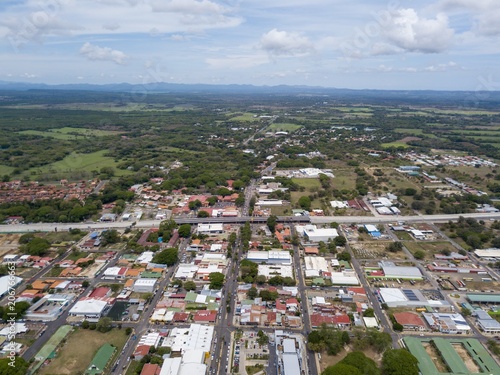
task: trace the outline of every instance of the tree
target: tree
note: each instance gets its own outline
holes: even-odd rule
[[[337,365],[327,367],[322,373],[321,375],[363,375],[361,371],[355,367],[353,366],[341,363],[335,364]]]
[[[401,242],[397,241],[389,244],[386,248],[386,250],[393,253],[398,252],[403,250],[403,246]]]
[[[104,231],[103,232],[101,237],[102,241],[102,245],[112,244],[117,243],[120,241],[120,236],[116,229],[113,229]]]
[[[418,360],[409,352],[405,349],[392,349],[386,351],[383,356],[382,365],[382,371],[383,375],[419,375],[418,365]]]
[[[23,244],[20,248],[22,252],[24,252],[28,253],[30,255],[37,256],[41,256],[45,255],[50,247],[50,244],[48,240],[44,238],[36,237],[24,245]]]
[[[255,287],[251,287],[248,291],[247,293],[247,297],[252,300],[257,297],[258,293],[258,291]]]
[[[257,343],[261,346],[268,344],[269,340],[269,337],[261,330],[259,330],[258,334]]]
[[[183,224],[179,226],[178,232],[179,236],[185,238],[189,237],[191,233],[191,225],[189,224]]]
[[[307,211],[310,211],[311,209],[311,199],[307,196],[301,196],[298,201],[299,206],[303,209]]]
[[[84,280],[82,283],[82,287],[85,288],[87,288],[90,284],[88,280]]]
[[[348,354],[340,363],[352,366],[356,368],[364,375],[379,375],[380,371],[377,367],[376,363],[372,359],[367,357],[363,352],[355,351]]]
[[[346,238],[343,236],[340,235],[334,238],[334,244],[337,246],[345,246],[347,242]]]
[[[21,357],[15,356],[13,363],[9,357],[0,359],[0,374],[5,375],[24,375],[28,373],[29,363]]]
[[[132,332],[132,328],[130,327],[128,327],[125,329],[125,333],[127,336],[131,334]]]
[[[90,325],[89,321],[85,320],[83,320],[81,324],[81,327],[84,329],[88,329]]]
[[[31,305],[28,302],[24,301],[19,301],[21,302],[16,302],[14,305],[14,309],[13,311],[6,307],[3,310],[2,318],[6,321],[9,320],[18,320],[22,319],[25,313]]]
[[[351,254],[346,251],[343,252],[338,254],[337,253],[337,258],[339,261],[342,260],[350,262],[351,260]]]
[[[167,249],[160,251],[162,252],[157,252],[153,258],[153,263],[164,264],[171,266],[175,264],[178,260],[178,250],[175,248],[167,248]]]
[[[196,290],[196,285],[194,281],[189,280],[184,283],[184,288],[187,292],[188,291]]]
[[[366,317],[373,317],[375,316],[374,309],[372,308],[368,308],[363,312],[363,316]]]
[[[421,260],[425,258],[425,252],[422,250],[416,250],[414,254],[414,258],[418,260]]]
[[[267,225],[270,231],[273,233],[275,232],[275,228],[277,223],[277,216],[273,215],[272,215],[268,217],[267,221]]]
[[[200,218],[208,218],[210,216],[208,212],[204,210],[200,210],[199,212],[198,210],[197,217]]]
[[[111,318],[107,317],[104,317],[100,318],[96,325],[96,329],[100,332],[104,333],[110,331],[112,327],[111,326],[112,321]]]
[[[209,288],[213,290],[217,290],[222,288],[224,284],[224,274],[223,274],[219,272],[213,272],[209,274],[209,282],[210,280]]]
[[[393,324],[393,328],[395,331],[402,332],[404,328],[405,327],[401,324],[397,322],[396,322],[394,323]]]
[[[471,316],[471,314],[472,314],[470,309],[463,307],[461,309],[461,314],[464,316]]]
[[[266,283],[267,280],[265,276],[263,275],[259,275],[254,278],[254,282],[258,284],[258,285],[262,285]]]

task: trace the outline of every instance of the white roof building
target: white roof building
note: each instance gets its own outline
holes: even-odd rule
[[[318,229],[315,225],[307,225],[300,227],[303,231],[302,234],[308,241],[313,242],[319,242],[321,241],[326,242],[331,239],[333,239],[338,236],[338,231],[333,228],[322,228]]]
[[[368,328],[379,328],[379,324],[376,318],[377,317],[363,317],[363,321],[367,329]]]
[[[293,278],[293,267],[290,265],[281,265],[275,264],[277,265],[258,265],[258,275],[262,275],[269,279],[275,276],[289,277]]]
[[[152,292],[154,289],[155,285],[157,281],[156,279],[149,279],[141,278],[137,280],[136,280],[133,286],[133,291],[136,292]]]
[[[500,249],[496,248],[489,248],[487,249],[478,249],[473,252],[479,257],[482,258],[500,258]]]
[[[333,285],[359,285],[359,281],[354,270],[343,270],[345,271],[337,272],[332,272],[331,280]]]
[[[100,317],[107,306],[107,302],[95,299],[85,299],[77,302],[75,304],[69,311],[69,315],[92,317]]]
[[[288,251],[280,251],[272,250],[270,251],[249,251],[247,254],[247,259],[257,263],[262,263],[283,264],[292,264],[292,257]]]
[[[383,303],[385,303],[390,307],[415,307],[430,306],[438,309],[445,307],[449,307],[449,303],[444,300],[429,300],[422,294],[420,290],[416,289],[409,289],[387,288],[379,288],[379,294],[381,299]]]
[[[224,231],[222,223],[216,223],[214,224],[198,224],[197,232],[203,234],[221,233]]]
[[[471,328],[466,321],[463,316],[459,314],[437,313],[422,313],[423,316],[427,323],[430,327],[443,333],[457,334],[458,333],[469,333]]]
[[[7,275],[7,276],[0,277],[0,298],[6,294],[7,293],[8,293],[10,288],[14,288],[22,282],[24,280],[20,277]]]
[[[386,278],[390,278],[399,279],[397,278],[406,279],[422,279],[422,274],[418,267],[400,266],[396,266],[393,262],[383,261],[379,263],[383,271]]]
[[[176,271],[174,278],[177,279],[186,280],[190,280],[194,278],[198,270],[198,266],[194,264],[192,264],[180,263]]]
[[[171,347],[172,351],[184,353],[188,350],[201,350],[205,352],[211,352],[211,344],[214,332],[214,326],[198,324],[192,324],[187,328],[174,327],[171,331],[170,335],[163,340],[162,345]]]
[[[150,251],[145,251],[139,255],[135,262],[139,264],[146,264],[151,262],[154,256],[154,252]]]

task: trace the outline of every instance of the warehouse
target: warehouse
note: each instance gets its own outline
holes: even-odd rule
[[[305,270],[305,274],[306,278],[318,277],[324,272],[328,272],[328,263],[324,257],[319,257],[305,256],[304,259]]]
[[[141,279],[136,280],[133,286],[133,290],[134,292],[143,293],[151,293],[154,291],[157,279],[145,279],[141,278]]]
[[[390,279],[411,279],[416,280],[414,279],[422,280],[422,275],[420,271],[417,267],[397,266],[392,262],[386,261],[378,262],[384,273],[385,278]]]
[[[249,251],[247,254],[247,259],[251,261],[259,264],[263,263],[272,264],[292,264],[292,259],[289,251],[280,251],[272,250],[270,251]]]
[[[321,242],[319,241],[327,242],[330,240],[332,240],[339,235],[337,230],[333,228],[323,228],[319,229],[314,225],[306,225],[301,227],[302,233],[305,239],[310,242]]]
[[[416,289],[381,288],[379,290],[379,297],[382,303],[386,303],[390,307],[422,307],[429,306],[435,309],[446,309],[450,307],[450,304],[446,301],[438,297],[438,292],[433,293],[429,291],[430,294],[434,294],[431,300],[426,298],[420,290]]]

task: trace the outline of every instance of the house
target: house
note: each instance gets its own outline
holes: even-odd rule
[[[198,323],[214,323],[216,319],[217,315],[217,311],[209,310],[199,310],[193,317],[193,322]]]
[[[161,369],[161,368],[159,365],[155,364],[146,363],[143,368],[140,374],[141,375],[160,375]]]
[[[396,322],[402,325],[404,330],[417,331],[426,331],[426,326],[424,322],[420,317],[420,316],[415,313],[409,312],[401,312],[399,313],[394,313],[393,315]]]
[[[145,356],[149,354],[149,351],[151,346],[149,345],[138,345],[135,350],[133,354],[135,360],[139,361]]]
[[[115,351],[116,351],[116,347],[115,347],[108,343],[107,343],[100,347],[98,351],[94,357],[91,363],[85,372],[85,375],[99,375],[104,373]]]

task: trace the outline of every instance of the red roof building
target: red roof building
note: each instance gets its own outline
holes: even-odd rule
[[[335,322],[333,316],[329,315],[313,314],[311,316],[310,314],[311,326],[314,328],[319,327],[323,324],[330,325],[335,325]]]
[[[175,312],[173,318],[173,322],[187,322],[189,319],[189,313]]]
[[[161,371],[161,367],[159,365],[155,364],[146,363],[143,368],[140,374],[141,375],[159,375]]]
[[[402,312],[398,313],[394,313],[393,315],[396,321],[403,326],[404,330],[422,331],[426,330],[426,326],[423,320],[418,314],[410,312]]]
[[[150,346],[146,345],[138,345],[133,354],[136,360],[138,360],[142,359],[145,355],[149,354],[149,352]]]
[[[215,322],[217,314],[217,311],[205,310],[201,310],[203,311],[199,311],[194,315],[193,320],[196,323],[211,322]]]
[[[106,287],[99,287],[95,289],[94,290],[89,296],[89,297],[94,298],[102,298],[106,297],[110,294],[111,290],[110,288]]]

